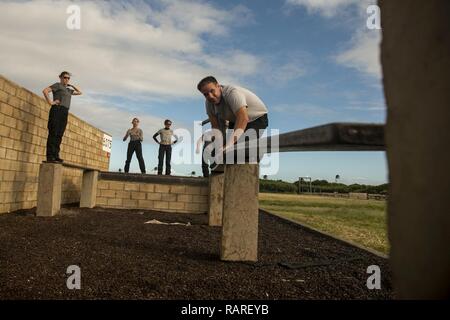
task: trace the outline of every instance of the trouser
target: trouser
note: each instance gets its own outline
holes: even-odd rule
[[[253,121],[248,123],[244,131],[244,133],[251,129],[255,130],[256,136],[254,137],[258,140],[268,126],[268,120],[267,113],[259,118]],[[261,161],[259,153],[259,141],[256,142],[257,147],[256,154],[256,159],[252,159],[255,152],[254,150],[250,152],[248,148],[245,153],[245,160],[244,158],[245,163],[252,161],[252,162],[256,160],[258,164]],[[242,143],[245,139],[247,147],[249,145],[249,141],[250,137],[245,137],[244,135],[240,137],[237,143]],[[234,153],[234,163],[237,163],[238,158],[237,155],[237,150]],[[229,123],[229,129],[234,129],[234,123]],[[224,162],[226,163],[225,157]]]
[[[206,141],[203,145],[202,156],[202,169],[203,177],[209,177],[209,168],[208,161],[212,163],[213,160],[212,160],[207,152],[205,152],[205,150],[211,143],[210,141]]]
[[[137,140],[133,141],[130,141],[128,145],[127,154],[127,158],[125,163],[125,167],[124,169],[125,173],[129,172],[130,163],[134,152],[136,152],[136,155],[139,163],[139,167],[141,171],[141,173],[146,173],[145,164],[142,154],[142,146],[141,141]]]
[[[161,175],[163,170],[163,166],[164,156],[166,157],[166,164],[165,162],[166,168],[165,173],[166,175],[170,175],[171,171],[171,164],[170,166],[172,149],[171,145],[166,145],[160,144],[159,148],[158,161],[158,174]]]
[[[68,116],[68,108],[63,106],[53,105],[50,110],[49,114],[48,125],[48,135],[46,153],[47,159],[59,159],[60,145],[66,128]]]

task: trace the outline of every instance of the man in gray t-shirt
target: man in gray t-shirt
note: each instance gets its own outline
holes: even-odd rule
[[[60,146],[67,123],[68,113],[70,106],[72,95],[80,95],[82,94],[80,90],[69,82],[71,74],[64,70],[59,76],[60,82],[54,84],[44,89],[43,93],[46,100],[51,106],[49,114],[48,125],[48,132],[47,147],[46,151],[47,161],[54,162],[62,162],[59,156]],[[49,99],[49,94],[51,91],[53,95],[53,100]]]
[[[210,76],[203,79],[198,83],[197,88],[206,98],[205,103],[206,111],[213,129],[220,130],[221,126],[218,119],[228,120],[229,124],[228,129],[235,129],[230,138],[225,144],[222,150],[218,150],[217,154],[221,154],[229,149],[232,149],[234,144],[237,143],[244,132],[250,129],[254,129],[258,140],[264,129],[268,127],[268,109],[261,99],[255,94],[249,90],[239,86],[227,85],[220,85],[214,77]],[[260,159],[258,151],[256,160],[259,162]],[[246,154],[246,163],[250,157]],[[235,156],[235,162],[237,157]]]

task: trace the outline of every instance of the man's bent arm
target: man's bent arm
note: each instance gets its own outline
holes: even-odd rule
[[[244,132],[246,128],[249,121],[248,113],[247,112],[247,108],[244,106],[239,109],[235,115],[236,115],[236,120],[234,128],[233,134],[227,143],[225,147],[226,148],[232,147],[239,139]]]

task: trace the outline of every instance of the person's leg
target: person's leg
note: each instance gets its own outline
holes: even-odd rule
[[[130,141],[128,145],[127,152],[127,158],[125,163],[124,172],[127,173],[129,172],[130,163],[132,158],[132,156],[134,152],[134,145],[132,141]]]
[[[169,144],[166,148],[166,175],[170,175],[171,173],[171,158],[172,148]]]
[[[207,148],[210,143],[209,142],[205,142],[203,146],[202,153],[202,169],[203,177],[209,177],[209,168],[208,163],[209,157],[207,153],[205,153],[205,149]],[[207,150],[206,152],[208,152]]]
[[[248,123],[246,129],[243,131],[246,132],[249,130],[255,130],[255,135],[250,137],[257,139],[256,144],[257,148],[256,153],[256,158],[255,160],[259,163],[261,159],[260,160],[259,150],[260,152],[259,145],[259,140],[261,136],[264,132],[265,130],[268,126],[268,118],[266,113],[265,115],[257,119],[252,122]],[[248,149],[245,154],[245,162],[248,162],[254,159],[249,159],[252,154]],[[248,139],[247,138],[246,141],[247,147],[250,143]],[[255,153],[255,150],[252,150],[253,153]]]
[[[164,152],[164,147],[161,143],[159,146],[158,161],[158,175],[161,175],[162,173],[163,168]]]
[[[142,153],[142,145],[140,141],[138,141],[136,145],[136,155],[138,159],[139,165],[141,172],[141,173],[145,174],[146,172],[145,164]]]
[[[56,147],[55,149],[56,141],[56,133],[55,135],[56,127],[56,116],[55,114],[57,106],[52,106],[49,113],[48,126],[48,134],[46,152],[46,156],[48,161],[57,159],[56,158]]]
[[[59,155],[61,142],[66,128],[68,117],[68,109],[64,107],[60,106],[58,108],[57,106],[56,118],[57,120],[55,124],[55,132],[56,138],[55,151],[55,155],[56,159],[60,159]]]

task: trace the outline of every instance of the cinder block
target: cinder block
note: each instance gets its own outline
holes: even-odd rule
[[[80,205],[81,208],[92,208],[96,205],[97,189],[98,175],[98,171],[85,171],[83,172],[81,192]]]
[[[163,201],[172,202],[177,201],[177,194],[163,194],[165,193],[161,194],[161,200]]]
[[[138,200],[124,199],[123,200],[123,207],[126,208],[137,208],[138,206]]]
[[[109,185],[107,181],[103,180],[99,180],[101,181],[98,181],[98,189],[102,190],[107,189],[109,189]]]
[[[139,186],[139,190],[142,192],[153,192],[155,187],[153,184],[140,184]]]
[[[109,183],[109,188],[112,190],[124,190],[124,184],[123,182],[111,181]]]
[[[142,200],[146,199],[146,194],[142,192],[131,192],[131,199]]]
[[[185,192],[186,187],[182,185],[171,185],[170,187],[170,191],[171,193],[180,194],[184,194]]]
[[[127,191],[139,191],[139,184],[135,183],[126,183],[124,187],[124,190]]]
[[[5,125],[1,124],[0,127],[0,136],[10,139],[9,134],[10,136],[10,130],[11,128]]]
[[[8,149],[7,148],[6,155],[6,159],[13,160],[17,160],[18,156],[18,152],[14,150]]]
[[[41,163],[39,171],[39,180],[37,202],[37,216],[54,216],[60,212],[61,200],[62,172],[62,165],[53,163]]]
[[[3,90],[8,94],[12,96],[14,96],[16,93],[16,87],[14,86],[9,82],[5,82],[4,85]]]
[[[0,102],[2,102],[6,103],[8,99],[8,94],[2,90],[0,90]]]
[[[167,209],[169,208],[169,204],[168,202],[160,201],[155,201],[154,204],[154,208],[157,209]]]
[[[197,203],[207,203],[208,201],[208,200],[207,196],[199,195],[192,195],[192,202]]]
[[[186,190],[185,193],[187,194],[196,195],[200,195],[201,193],[201,187],[195,186],[186,186]]]
[[[126,199],[130,199],[131,197],[131,192],[129,191],[116,191],[115,194],[116,198]]]
[[[116,191],[107,189],[103,189],[101,190],[100,191],[100,196],[102,197],[111,198],[115,198],[115,192]]]
[[[148,200],[161,200],[162,198],[162,194],[160,193],[147,193],[146,196]]]
[[[5,115],[12,117],[13,115],[13,107],[5,103],[0,103],[0,112],[4,114]]]
[[[192,195],[182,194],[178,194],[177,197],[177,201],[180,202],[191,202],[192,200]]]
[[[107,203],[108,207],[109,206],[121,207],[122,205],[122,199],[112,198],[108,198]]]
[[[225,165],[223,218],[221,250],[221,260],[230,261],[257,261],[258,229],[258,201],[259,179],[259,164],[238,164],[236,165]]]
[[[185,203],[181,202],[169,202],[169,209],[180,210],[184,210],[185,206]]]
[[[169,193],[170,189],[170,185],[166,185],[156,184],[154,190],[154,192],[163,193]]]
[[[96,202],[96,203],[98,206],[107,205],[107,198],[101,197],[97,197]]]
[[[154,205],[154,202],[150,200],[138,200],[138,206],[139,208],[148,209],[152,209]]]

